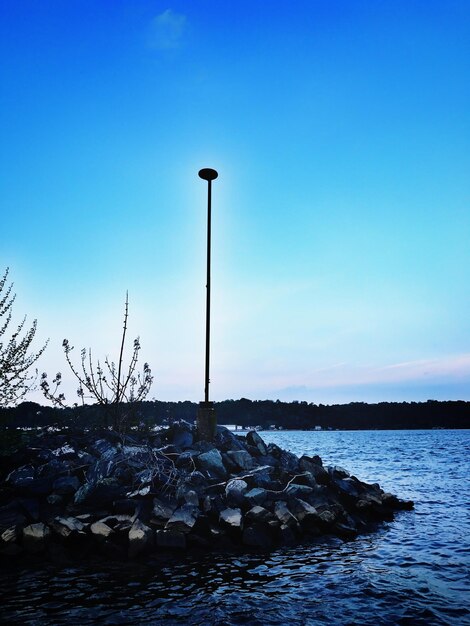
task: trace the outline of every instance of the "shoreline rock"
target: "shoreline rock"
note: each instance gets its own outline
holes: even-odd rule
[[[63,550],[66,554],[99,555],[115,559],[132,559],[160,553],[179,553],[189,550],[270,550],[280,546],[301,543],[327,534],[348,540],[372,529],[377,523],[392,520],[396,510],[413,508],[413,504],[383,491],[378,484],[366,484],[338,466],[324,467],[320,456],[297,456],[273,444],[266,444],[257,432],[249,431],[246,436],[237,435],[222,426],[218,427],[214,443],[200,440],[193,424],[180,421],[150,438],[140,434],[121,438],[115,432],[50,434],[38,438],[34,446],[21,451],[22,465],[15,467],[15,458],[10,458],[8,471],[0,487],[0,555],[7,560],[32,554],[54,555]]]

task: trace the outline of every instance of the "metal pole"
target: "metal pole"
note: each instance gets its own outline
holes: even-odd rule
[[[218,173],[214,170],[209,168],[205,168],[199,171],[199,177],[208,181],[208,211],[207,234],[207,271],[206,294],[206,336],[205,359],[205,386],[204,401],[207,406],[209,403],[209,387],[210,379],[209,375],[210,369],[210,308],[211,286],[211,190],[211,182],[218,177]]]

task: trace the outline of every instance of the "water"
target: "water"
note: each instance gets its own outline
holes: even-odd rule
[[[380,625],[385,624],[470,625],[470,485],[469,481],[470,431],[439,431],[273,432],[261,433],[264,438],[296,453],[320,454],[326,464],[341,465],[366,482],[379,482],[383,488],[415,502],[415,511],[398,513],[395,520],[382,526],[379,531],[348,542],[332,539],[321,540],[311,545],[278,550],[266,555],[210,555],[202,559],[186,558],[171,563],[154,560],[143,564],[97,564],[59,566],[39,564],[28,569],[13,566],[0,574],[2,623],[27,625],[150,624],[248,625],[261,626],[336,624]]]

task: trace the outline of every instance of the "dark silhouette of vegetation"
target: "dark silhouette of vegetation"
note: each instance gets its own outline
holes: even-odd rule
[[[77,395],[83,408],[88,400],[104,408],[100,413],[104,417],[104,421],[107,426],[111,415],[114,428],[124,430],[127,426],[135,405],[145,399],[150,390],[153,380],[149,364],[145,362],[141,373],[136,371],[140,347],[140,341],[138,336],[133,343],[133,351],[127,368],[123,362],[123,357],[127,330],[128,310],[128,294],[126,294],[123,329],[119,355],[117,364],[106,357],[104,361],[104,368],[99,361],[94,365],[91,349],[81,349],[81,364],[77,368],[72,361],[71,354],[74,348],[70,344],[68,339],[63,339],[63,345],[66,361],[72,373],[78,381]],[[45,397],[52,402],[53,406],[60,407],[64,409],[68,407],[65,395],[59,391],[62,381],[62,375],[59,371],[52,381],[53,389],[49,383],[46,372],[41,375],[41,388]]]
[[[376,404],[354,403],[339,405],[317,405],[305,402],[253,401],[243,398],[215,403],[219,423],[243,426],[280,427],[286,429],[312,429],[316,427],[348,430],[379,429],[470,428],[470,402],[460,401],[439,401],[391,403],[385,402]],[[63,408],[44,407],[32,402],[25,402],[17,407],[0,410],[0,422],[5,425],[16,426],[61,426],[89,428],[102,426],[107,406],[97,404]],[[193,422],[197,414],[198,404],[189,401],[179,402],[144,401],[132,404],[134,423],[147,428],[181,419]]]
[[[37,329],[37,320],[34,319],[30,328],[26,327],[26,316],[9,336],[13,305],[17,295],[12,293],[13,283],[7,286],[7,280],[9,272],[8,267],[0,280],[0,407],[4,407],[18,403],[34,385],[37,375],[37,369],[35,374],[31,374],[31,368],[45,350],[48,341],[35,353],[31,348]]]

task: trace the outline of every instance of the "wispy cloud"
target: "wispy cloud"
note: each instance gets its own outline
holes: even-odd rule
[[[185,15],[176,13],[170,9],[166,9],[165,11],[158,15],[152,20],[150,28],[149,43],[150,47],[162,50],[170,50],[179,48],[183,43],[185,33],[186,33],[188,21]]]

